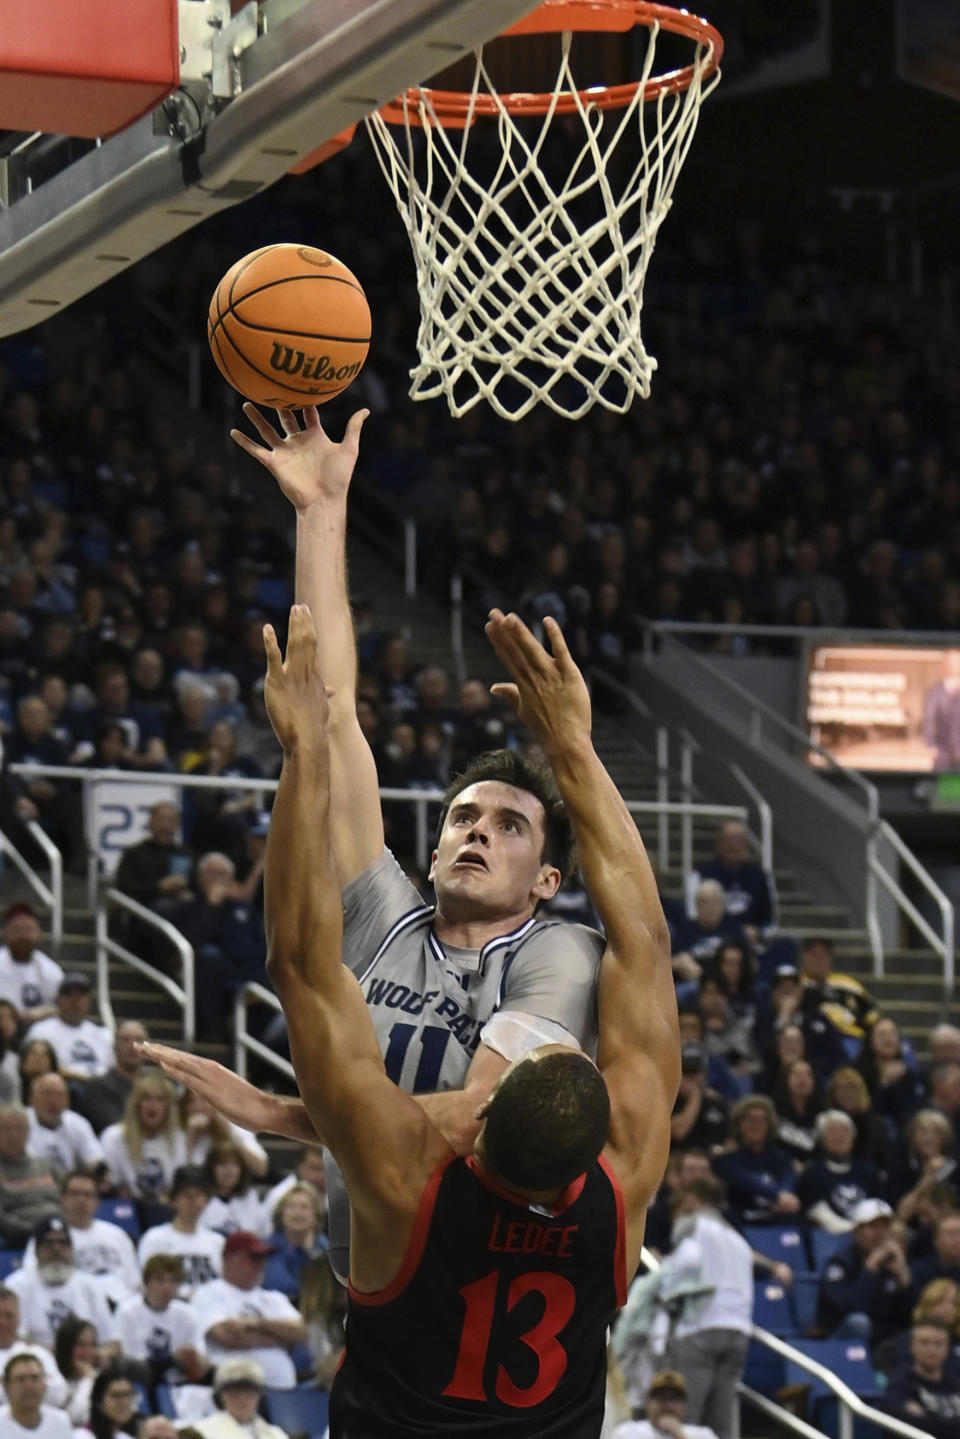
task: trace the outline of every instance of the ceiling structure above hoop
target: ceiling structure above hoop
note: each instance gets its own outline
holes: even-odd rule
[[[201,221],[265,189],[323,144],[376,108],[509,26],[533,8],[529,0],[262,0],[259,13],[268,20],[264,33],[228,57],[234,96],[206,116],[190,85],[177,91],[157,110],[94,147],[41,184],[26,183],[26,193],[0,209],[0,336],[16,333],[40,322]],[[204,0],[180,0],[181,15],[186,10]]]

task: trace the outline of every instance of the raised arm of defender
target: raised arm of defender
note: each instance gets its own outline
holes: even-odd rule
[[[636,825],[592,745],[590,700],[583,678],[569,653],[559,626],[551,618],[544,621],[553,654],[549,654],[517,616],[494,611],[486,628],[489,639],[516,682],[493,687],[513,703],[519,715],[541,741],[573,825],[583,880],[603,923],[607,942],[598,979],[598,1063],[610,1093],[612,1112],[609,1152],[619,1172],[627,1203],[628,1241],[634,1257],[639,1257],[646,1205],[661,1180],[670,1146],[669,1122],[681,1075],[676,998],[670,963],[669,937],[652,869]]]
[[[320,670],[332,692],[328,728],[332,787],[331,838],[335,868],[341,890],[376,858],[383,848],[384,836],[375,762],[356,718],[356,648],[347,588],[346,553],[347,494],[357,458],[360,434],[367,410],[353,414],[341,443],[336,445],[324,432],[315,406],[302,410],[303,427],[292,409],[278,412],[281,434],[254,405],[246,404],[243,411],[260,435],[260,445],[235,428],[230,437],[272,474],[296,510],[296,600],[308,606],[316,624]]]

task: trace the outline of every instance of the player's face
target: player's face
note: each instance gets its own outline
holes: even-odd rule
[[[508,919],[531,912],[539,901],[550,897],[560,885],[560,871],[542,859],[545,838],[543,807],[533,794],[498,781],[482,781],[464,788],[450,807],[431,866],[430,877],[434,885],[441,914],[448,919]]]

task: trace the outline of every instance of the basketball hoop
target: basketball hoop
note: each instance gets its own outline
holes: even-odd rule
[[[452,416],[460,417],[483,398],[505,419],[519,420],[541,401],[569,418],[579,418],[596,403],[623,414],[637,396],[648,397],[656,360],[644,350],[641,334],[643,286],[654,243],[693,137],[701,104],[718,81],[723,38],[707,21],[668,6],[629,0],[547,0],[505,35],[559,32],[561,59],[552,92],[497,93],[480,48],[476,53],[472,88],[465,92],[416,88],[367,118],[368,133],[411,240],[420,294],[419,363],[411,372],[413,399],[446,398]],[[572,35],[582,31],[628,31],[637,25],[649,31],[640,80],[626,84],[579,89],[569,66]],[[682,68],[654,73],[656,41],[663,30],[687,38],[694,48],[692,61]],[[557,160],[549,135],[556,116],[578,119],[577,137],[568,139],[563,178],[553,176]],[[612,156],[626,135],[621,173],[615,180]],[[491,157],[489,139],[499,142]]]

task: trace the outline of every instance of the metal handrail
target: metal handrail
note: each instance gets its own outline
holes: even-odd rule
[[[7,856],[21,874],[40,903],[50,910],[50,922],[51,946],[58,958],[63,938],[63,898],[62,857],[58,848],[35,820],[28,820],[25,825],[26,830],[47,858],[50,866],[50,885],[46,884],[8,835],[0,831],[0,851]]]
[[[859,773],[843,765],[799,728],[706,659],[681,643],[659,624],[651,622],[649,628],[661,634],[671,648],[726,691],[747,713],[752,743],[759,745],[763,737],[763,720],[768,721],[771,728],[799,743],[804,752],[817,754],[828,768],[863,794],[869,827],[865,842],[866,875],[865,922],[873,958],[874,974],[881,977],[884,972],[884,944],[878,909],[878,886],[882,886],[893,898],[900,911],[917,925],[943,963],[945,992],[952,993],[954,981],[954,929],[953,907],[949,899],[892,828],[880,817],[880,800],[878,788]],[[943,922],[943,935],[937,936],[905,894],[897,879],[880,861],[879,839],[886,839],[938,905]]]
[[[600,683],[610,689],[633,710],[636,716],[655,726],[655,738],[659,810],[661,825],[658,834],[658,863],[661,869],[669,868],[668,792],[670,775],[669,762],[670,735],[666,726],[656,722],[648,706],[630,689],[604,671],[591,667],[586,674],[591,684]],[[767,871],[774,871],[772,809],[753,782],[736,766],[718,756],[710,757],[723,764],[757,809],[759,824],[759,846],[761,863]],[[681,746],[680,779],[685,800],[689,798],[693,788],[692,757],[694,753],[707,753],[695,738],[683,728],[677,731]],[[686,861],[689,856],[692,862],[692,834],[687,817],[681,829],[682,866],[687,873]],[[746,820],[746,811],[736,817]]]
[[[820,1379],[837,1396],[839,1412],[839,1439],[853,1439],[853,1415],[864,1417],[904,1439],[930,1439],[926,1432],[902,1420],[871,1407],[830,1370],[783,1339],[754,1324],[751,1330],[751,1337]],[[822,1439],[821,1432],[741,1382],[737,1390],[786,1426],[811,1439]],[[641,1251],[641,1260],[648,1270],[655,1272],[662,1268],[662,1262],[644,1245]]]
[[[246,1079],[248,1071],[247,1062],[248,1053],[253,1054],[270,1065],[287,1078],[295,1082],[296,1077],[293,1065],[275,1052],[250,1033],[247,1028],[247,1014],[251,1000],[266,1004],[281,1014],[282,1006],[276,995],[261,984],[252,981],[245,984],[236,994],[234,1004],[234,1070],[240,1077]]]
[[[115,958],[152,980],[181,1007],[183,1014],[183,1040],[187,1045],[195,1041],[195,959],[193,947],[185,937],[172,923],[117,889],[108,887],[101,895],[96,908],[95,935],[98,996],[102,1020],[111,1028],[116,1027],[110,994],[108,958]],[[124,909],[168,939],[179,955],[182,978],[181,984],[110,937],[108,932],[110,904]]]

